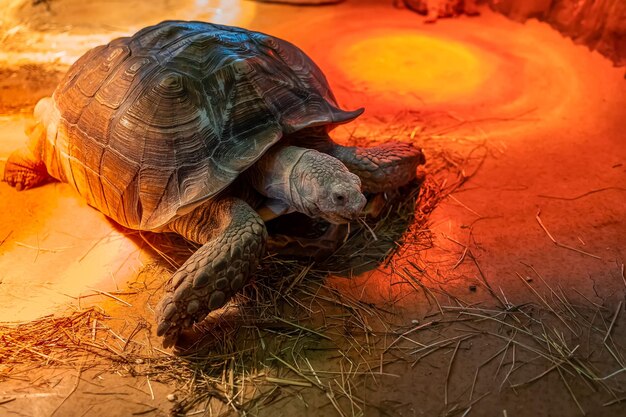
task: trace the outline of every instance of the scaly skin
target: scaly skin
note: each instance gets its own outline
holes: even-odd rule
[[[425,163],[425,158],[421,150],[408,143],[400,142],[389,142],[372,148],[352,147],[346,147],[334,144],[326,152],[343,162],[350,171],[358,176],[361,180],[363,192],[378,193],[398,188],[415,179],[417,166]]]
[[[325,153],[337,159],[345,165],[349,171],[357,175],[361,181],[361,191],[365,193],[378,193],[396,189],[415,179],[417,167],[425,162],[425,158],[421,150],[410,143],[400,142],[387,142],[371,148],[342,146],[334,142],[328,135],[326,126],[305,129],[289,138],[291,143]]]
[[[34,119],[26,127],[25,132],[29,138],[27,145],[13,152],[4,165],[0,160],[0,180],[5,182],[14,187],[19,191],[30,189],[44,184],[53,180],[49,173],[42,157],[46,140],[48,122],[51,123],[50,118],[50,98],[44,98],[37,103],[34,113]]]
[[[221,307],[244,286],[256,268],[263,253],[267,236],[265,225],[255,211],[242,200],[231,197],[210,201],[169,224],[169,231],[175,232],[192,241],[204,244],[173,275],[165,286],[165,294],[156,308],[157,334],[164,337],[163,346],[168,347],[175,343],[180,331],[203,319],[211,311]]]
[[[246,174],[247,181],[261,194],[276,202],[282,207],[305,214],[310,217],[321,218],[336,224],[346,223],[357,218],[366,203],[366,199],[361,192],[361,182],[357,175],[351,173],[342,162],[327,154],[315,150],[293,146],[275,147],[267,152]]]
[[[2,181],[6,182],[10,185],[14,187],[19,191],[26,190],[44,184],[52,179],[47,172],[45,164],[40,160],[38,160],[28,148],[22,148],[12,153],[9,157],[3,170]]]

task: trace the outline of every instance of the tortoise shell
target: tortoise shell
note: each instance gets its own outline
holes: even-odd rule
[[[321,70],[297,47],[283,40],[260,33],[237,28],[200,22],[166,21],[91,50],[74,63],[53,94],[52,113],[57,115],[53,123],[46,121],[47,135],[44,157],[50,175],[74,186],[87,202],[124,226],[142,230],[157,229],[222,191],[284,135],[309,127],[347,122],[361,114],[362,110],[347,112],[340,109]]]

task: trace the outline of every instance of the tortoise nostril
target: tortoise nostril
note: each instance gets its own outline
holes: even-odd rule
[[[333,192],[332,197],[332,199],[335,204],[343,206],[346,203],[347,199],[344,193],[338,192]]]

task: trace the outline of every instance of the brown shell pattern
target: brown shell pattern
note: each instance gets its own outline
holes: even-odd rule
[[[217,194],[227,186],[285,134],[310,126],[341,123],[354,119],[362,111],[347,112],[340,110],[322,72],[300,49],[285,41],[263,34],[242,29],[199,22],[166,21],[142,30],[130,37],[116,39],[108,44],[91,49],[71,67],[52,96],[61,116],[56,133],[48,137],[48,170],[55,177],[72,185],[95,207],[121,224],[131,228],[146,230],[158,228]]]

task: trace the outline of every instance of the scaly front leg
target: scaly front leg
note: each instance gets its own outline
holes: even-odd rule
[[[166,285],[164,296],[156,308],[157,334],[164,337],[163,346],[168,347],[175,343],[180,331],[204,319],[209,312],[221,307],[244,286],[255,270],[264,251],[267,234],[264,223],[254,210],[242,200],[230,197],[225,197],[202,205],[191,212],[175,220],[168,225],[169,231],[176,232],[191,241],[203,244],[173,275]]]
[[[311,129],[301,136],[297,137],[296,141],[303,146],[331,155],[343,163],[350,171],[361,179],[361,190],[365,193],[378,193],[396,189],[407,184],[415,178],[418,165],[425,164],[425,158],[421,150],[410,143],[398,142],[388,142],[371,148],[342,146],[333,142],[324,129]]]
[[[360,177],[363,192],[376,193],[397,189],[415,179],[417,166],[426,162],[421,150],[408,143],[398,142],[389,142],[372,148],[346,147],[335,144],[328,152],[345,164],[350,171]]]

